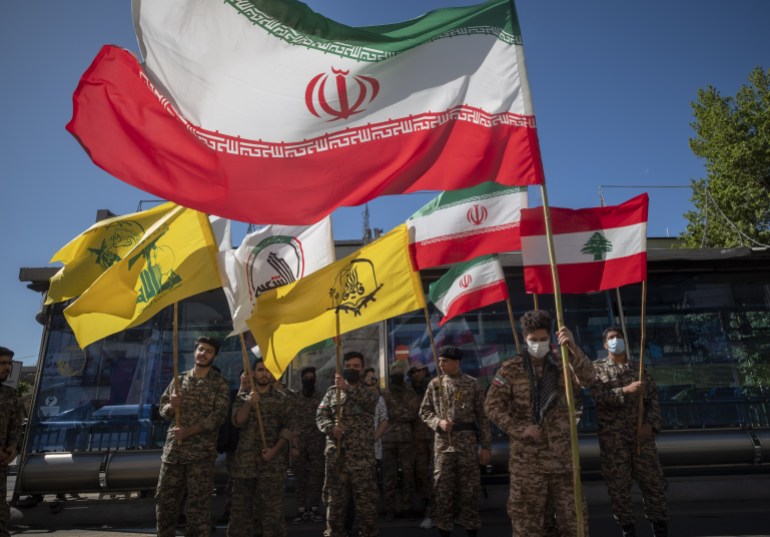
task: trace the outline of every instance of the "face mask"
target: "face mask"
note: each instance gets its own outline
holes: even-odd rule
[[[314,391],[315,387],[315,380],[311,379],[302,379],[302,389],[303,393],[307,395],[311,395]]]
[[[391,375],[390,378],[390,383],[395,386],[403,386],[404,384],[404,376],[399,374],[395,375]]]
[[[621,338],[610,338],[607,342],[607,346],[610,353],[617,355],[624,353],[625,349],[625,341]]]
[[[533,342],[527,341],[527,343],[529,354],[536,358],[541,358],[545,356],[550,350],[550,342],[546,341],[540,342]]]
[[[361,377],[361,372],[357,370],[353,369],[343,369],[342,373],[342,377],[350,384],[357,384]]]

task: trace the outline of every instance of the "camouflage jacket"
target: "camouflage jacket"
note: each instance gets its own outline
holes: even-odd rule
[[[413,390],[405,386],[392,386],[389,391],[383,395],[388,413],[388,417],[389,427],[382,437],[382,442],[411,442],[413,438],[412,431],[414,422],[419,420],[418,417],[420,402]]]
[[[192,369],[179,375],[180,393],[182,397],[181,414],[181,427],[200,425],[205,431],[185,439],[180,446],[172,434],[172,429],[175,425],[175,419],[170,403],[174,388],[173,380],[160,398],[160,414],[166,419],[172,420],[167,435],[162,457],[163,462],[174,464],[183,464],[201,461],[213,461],[216,457],[216,446],[219,427],[225,422],[230,404],[228,384],[221,374],[212,369],[204,379],[195,377]]]
[[[18,451],[20,448],[22,425],[23,418],[21,401],[16,390],[8,386],[0,385],[0,406],[3,410],[0,413],[0,451],[15,445]]]
[[[323,396],[320,392],[316,391],[309,397],[305,396],[301,391],[296,397],[295,404],[296,432],[299,437],[299,443],[306,445],[313,445],[322,444],[324,440],[324,436],[322,432],[318,430],[318,426],[315,421],[315,416]]]
[[[333,436],[333,429],[337,421],[338,411],[341,405],[341,423],[345,431],[341,443],[342,453],[348,460],[352,459],[364,464],[374,465],[374,415],[379,396],[376,390],[369,389],[360,383],[348,391],[338,390],[337,386],[331,386],[324,396],[317,410],[316,417],[317,428],[326,435],[326,444],[325,453],[327,457],[336,456],[337,449],[335,440]],[[340,391],[340,402],[337,401],[338,391]]]
[[[599,435],[617,435],[622,439],[632,439],[636,437],[637,421],[639,405],[639,393],[633,394],[623,394],[622,388],[639,379],[639,365],[629,362],[622,364],[617,364],[609,356],[594,362],[595,376],[595,381],[591,389],[591,395],[596,403]],[[644,383],[643,416],[643,423],[650,423],[656,432],[660,431],[662,424],[661,413],[655,383],[651,376],[645,373]]]
[[[556,473],[571,472],[571,439],[568,410],[560,355],[553,353],[551,357],[559,365],[558,394],[555,404],[549,408],[540,427],[540,439],[536,440],[521,437],[526,426],[534,424],[531,385],[522,356],[518,355],[503,364],[491,384],[485,402],[485,407],[489,417],[509,438],[509,460],[511,466],[536,467],[546,473]],[[573,390],[576,394],[580,388],[591,384],[594,378],[593,365],[579,347],[575,355],[570,354],[570,360],[574,372],[573,381]],[[541,377],[545,359],[531,358],[537,377]]]
[[[270,465],[279,465],[286,466],[289,443],[293,434],[290,428],[293,417],[293,396],[270,387],[266,394],[260,394],[259,406],[267,447],[274,447],[281,437],[286,440],[286,446],[267,463],[262,459],[261,452],[264,447],[259,429],[259,423],[255,408],[250,408],[248,420],[240,428],[239,440],[230,470],[231,476],[239,478],[252,478],[257,477],[258,467]],[[238,427],[235,421],[235,416],[244,405],[248,404],[248,393],[239,393],[233,404],[231,415],[233,425]]]
[[[416,394],[418,401],[418,418],[413,423],[413,441],[424,441],[433,442],[434,438],[434,431],[423,421],[419,417],[419,408],[425,396],[427,385],[425,390],[419,391],[413,384],[411,388]]]
[[[451,420],[455,429],[451,433],[451,445],[457,451],[477,451],[479,443],[483,449],[491,449],[491,433],[488,419],[484,410],[484,394],[476,379],[466,374],[460,374],[454,377],[442,374],[440,378],[443,385],[443,391],[438,378],[431,380],[420,408],[419,416],[435,433],[435,450],[441,451],[449,447],[449,435],[439,428],[439,420],[447,418]]]

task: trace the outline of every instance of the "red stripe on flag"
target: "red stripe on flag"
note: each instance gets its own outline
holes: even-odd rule
[[[549,207],[553,235],[614,228],[647,222],[648,204],[648,195],[644,193],[622,204],[615,206],[588,208],[574,210],[570,209],[554,207]],[[543,212],[543,207],[521,209],[521,236],[525,237],[542,235],[546,234]]]
[[[558,264],[558,271],[561,293],[585,293],[616,288],[630,283],[634,283],[646,280],[647,252],[642,252],[631,256],[599,262],[568,264]],[[524,278],[526,293],[553,294],[552,278],[550,265],[524,266]]]
[[[73,117],[67,128],[80,142],[95,164],[129,184],[160,197],[197,210],[252,223],[309,224],[316,222],[339,206],[359,205],[378,196],[425,190],[451,190],[469,187],[485,181],[495,181],[511,186],[543,183],[543,174],[536,129],[524,126],[502,125],[486,127],[461,121],[450,121],[434,128],[349,145],[289,158],[259,157],[226,152],[239,138],[212,132],[207,146],[195,133],[195,127],[184,124],[168,103],[156,96],[141,75],[141,68],[129,51],[106,45],[82,77],[73,97]],[[329,146],[334,146],[344,132],[324,137]],[[272,150],[281,153],[281,146]]]
[[[489,285],[479,288],[465,294],[461,295],[451,303],[450,307],[439,323],[439,327],[443,325],[452,318],[463,313],[481,308],[485,306],[506,300],[508,297],[507,285],[503,282],[495,282]]]
[[[483,255],[521,250],[521,240],[518,226],[512,228],[478,233],[471,235],[464,235],[460,238],[450,236],[443,240],[437,240],[433,238],[427,241],[413,243],[409,244],[410,252],[416,270],[422,270],[433,267],[458,263],[470,260]]]

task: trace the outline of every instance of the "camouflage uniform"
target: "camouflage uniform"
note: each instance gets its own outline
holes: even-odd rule
[[[654,434],[640,442],[640,453],[636,455],[636,444],[639,394],[622,394],[622,388],[638,380],[638,365],[618,364],[608,357],[594,362],[596,377],[591,393],[597,408],[598,430],[603,476],[607,484],[613,514],[620,525],[634,524],[634,515],[631,496],[632,479],[636,480],[642,493],[647,518],[652,521],[669,519],[663,488],[663,474],[657,453]],[[644,385],[643,423],[651,424],[654,432],[660,431],[662,422],[655,384],[651,376],[645,374]]]
[[[261,453],[264,446],[261,438],[256,410],[252,407],[247,421],[240,428],[239,441],[231,467],[233,482],[233,497],[227,537],[251,537],[255,534],[265,537],[285,537],[287,533],[284,509],[285,486],[287,465],[287,453],[292,434],[290,428],[292,419],[293,397],[271,385],[266,393],[259,395],[259,405],[267,447],[274,447],[282,437],[287,444],[269,461],[264,461]],[[240,393],[233,404],[232,420],[236,428],[235,416],[244,405],[250,405],[247,393]]]
[[[389,427],[382,438],[383,454],[383,484],[386,509],[390,512],[396,512],[396,495],[398,468],[400,462],[402,470],[402,508],[406,510],[412,510],[414,498],[414,465],[415,457],[412,441],[412,431],[413,423],[418,420],[418,414],[420,402],[413,390],[405,386],[399,386],[393,385],[388,392],[383,395],[388,412]]]
[[[418,498],[423,500],[427,504],[430,500],[432,496],[432,484],[431,469],[433,462],[433,455],[434,433],[428,425],[420,419],[416,419],[413,423],[412,433],[414,454],[415,454],[414,475],[415,491]],[[418,397],[418,401],[422,402],[425,391],[420,392],[414,385],[412,387]]]
[[[507,505],[514,536],[544,535],[547,499],[552,502],[560,535],[576,535],[578,530],[572,476],[571,438],[561,359],[556,353],[551,353],[540,359],[531,357],[536,377],[541,380],[546,358],[558,367],[558,390],[555,404],[547,410],[540,426],[540,439],[523,438],[522,433],[527,426],[534,424],[531,383],[522,356],[517,356],[504,363],[493,380],[486,398],[485,408],[489,417],[509,438],[509,497]],[[594,377],[592,363],[578,347],[576,354],[570,358],[574,374],[581,385],[590,385]],[[588,536],[587,509],[584,501],[583,510],[585,526],[584,531]],[[573,380],[573,390],[580,389]]]
[[[299,455],[294,461],[294,470],[296,478],[296,494],[298,507],[308,509],[321,506],[321,492],[323,484],[324,462],[323,456],[324,446],[324,436],[319,430],[315,421],[317,409],[321,402],[323,395],[315,390],[312,395],[308,397],[301,393],[296,397],[297,443]]]
[[[457,520],[466,530],[475,530],[480,527],[478,500],[481,487],[478,453],[479,443],[482,449],[491,449],[491,434],[488,420],[484,411],[484,397],[482,389],[473,377],[461,373],[456,376],[442,375],[443,398],[438,377],[430,381],[418,415],[435,433],[434,503],[433,512],[434,523],[440,530],[452,531],[455,510],[459,512]],[[446,417],[454,423],[451,436],[439,428],[439,422],[443,417],[446,402]],[[451,447],[454,451],[446,451]]]
[[[169,428],[162,456],[162,463],[156,493],[156,523],[159,537],[170,537],[175,535],[180,506],[180,499],[186,491],[187,518],[185,536],[208,536],[211,528],[211,498],[214,485],[214,463],[217,455],[216,448],[219,427],[226,420],[229,406],[229,388],[225,379],[215,370],[211,369],[205,378],[196,378],[191,370],[180,375],[179,382],[182,399],[181,412],[181,427],[200,425],[205,431],[185,439],[180,445],[172,434],[173,422]],[[164,418],[174,420],[170,399],[175,389],[171,382],[160,398],[160,413]]]
[[[16,390],[8,386],[0,384],[0,406],[3,410],[0,414],[0,451],[16,445],[18,451],[21,440],[22,406]],[[10,510],[6,500],[6,495],[8,470],[8,466],[0,466],[0,486],[4,492],[0,502],[0,537],[8,537],[8,523],[10,515]]]
[[[329,388],[317,410],[316,421],[319,430],[326,434],[324,496],[327,501],[326,537],[346,537],[345,524],[349,495],[352,489],[355,512],[355,521],[362,537],[373,537],[379,533],[376,526],[377,508],[377,488],[375,478],[375,470],[373,423],[375,409],[379,397],[377,392],[359,383],[348,391],[340,390],[335,386]],[[338,459],[336,442],[333,433],[340,405],[342,409],[341,420],[345,433],[341,441],[342,451]],[[336,401],[340,391],[340,404]]]

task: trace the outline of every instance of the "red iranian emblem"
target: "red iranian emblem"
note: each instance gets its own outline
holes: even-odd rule
[[[482,224],[487,219],[488,215],[488,210],[482,205],[478,205],[474,204],[467,212],[466,217],[468,221],[472,224],[477,226]]]
[[[334,78],[334,84],[328,84],[330,77],[329,73],[321,73],[315,76],[306,87],[305,98],[306,106],[311,113],[319,118],[330,117],[329,121],[348,118],[365,110],[362,106],[370,103],[377,97],[379,90],[379,82],[372,77],[361,75],[348,76],[351,71],[331,68],[331,74]]]
[[[465,274],[461,279],[459,283],[459,286],[464,289],[468,288],[472,282],[472,276],[468,274]]]

